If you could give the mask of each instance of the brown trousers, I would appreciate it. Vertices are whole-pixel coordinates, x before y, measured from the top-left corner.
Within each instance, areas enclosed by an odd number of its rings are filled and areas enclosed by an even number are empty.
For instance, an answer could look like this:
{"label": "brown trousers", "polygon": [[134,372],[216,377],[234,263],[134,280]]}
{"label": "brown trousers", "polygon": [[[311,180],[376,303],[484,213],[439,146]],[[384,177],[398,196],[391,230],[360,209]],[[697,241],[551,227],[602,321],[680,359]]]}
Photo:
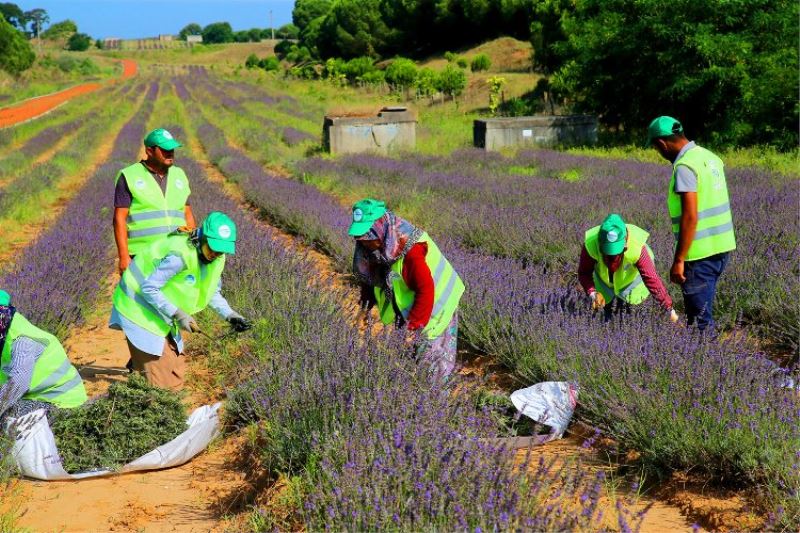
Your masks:
{"label": "brown trousers", "polygon": [[130,352],[133,370],[142,373],[150,384],[163,388],[177,391],[183,387],[186,368],[185,356],[178,353],[177,345],[171,337],[166,337],[161,357],[155,356],[144,352],[135,347],[130,341],[126,339]]}

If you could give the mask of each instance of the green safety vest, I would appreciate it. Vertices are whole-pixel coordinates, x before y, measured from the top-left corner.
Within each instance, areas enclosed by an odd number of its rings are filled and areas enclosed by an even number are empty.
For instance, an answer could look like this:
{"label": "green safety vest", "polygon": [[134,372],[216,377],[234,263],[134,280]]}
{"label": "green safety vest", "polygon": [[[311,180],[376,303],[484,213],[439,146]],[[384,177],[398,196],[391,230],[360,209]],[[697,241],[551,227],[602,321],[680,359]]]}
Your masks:
{"label": "green safety vest", "polygon": [[[457,309],[461,297],[465,289],[463,282],[453,268],[427,233],[423,233],[418,242],[427,244],[426,262],[431,272],[435,288],[433,309],[428,324],[422,329],[429,340],[441,336],[445,331]],[[390,268],[395,274],[393,278],[394,302],[389,302],[383,289],[375,286],[375,294],[381,321],[385,324],[393,323],[396,318],[395,307],[399,310],[403,318],[407,320],[415,299],[415,294],[406,284],[402,276],[403,258],[401,257]]]}
{"label": "green safety vest", "polygon": [[686,151],[682,157],[674,162],[668,197],[668,207],[672,222],[672,227],[676,242],[679,236],[682,209],[680,196],[675,190],[677,166],[683,165],[691,169],[697,177],[697,202],[698,218],[696,232],[685,259],[689,262],[736,249],[736,245],[723,162],[713,153],[701,147],[697,146]]}
{"label": "green safety vest", "polygon": [[138,162],[121,170],[115,179],[115,184],[123,173],[132,196],[132,200],[127,219],[127,231],[129,255],[135,256],[153,242],[186,224],[185,215],[185,206],[190,193],[189,182],[183,170],[174,166],[170,167],[167,174],[166,194],[164,194],[156,180],[142,162]]}
{"label": "green safety vest", "polygon": [[71,364],[63,347],[56,337],[34,326],[20,313],[16,312],[9,327],[0,359],[0,385],[7,382],[10,368],[13,342],[21,336],[28,337],[46,346],[36,361],[28,390],[21,399],[47,402],[61,408],[73,408],[82,405],[87,399],[87,394],[82,380],[76,368]]}
{"label": "green safety vest", "polygon": [[652,250],[646,243],[650,233],[632,224],[626,224],[628,236],[627,245],[623,255],[622,263],[611,280],[610,273],[604,261],[599,242],[599,234],[600,226],[594,227],[585,232],[585,246],[588,253],[596,262],[593,274],[594,286],[604,297],[609,304],[615,296],[619,298],[632,305],[640,304],[649,297],[649,291],[645,285],[636,265],[640,258],[643,246],[645,246],[649,255],[653,258]]}
{"label": "green safety vest", "polygon": [[114,306],[118,312],[139,326],[155,334],[166,337],[170,332],[178,333],[172,322],[172,318],[165,316],[145,299],[141,290],[141,285],[156,269],[162,260],[169,255],[181,256],[185,266],[184,270],[169,280],[162,288],[162,292],[166,299],[189,315],[195,314],[206,307],[217,290],[225,264],[226,255],[222,255],[207,265],[199,260],[197,249],[190,241],[186,233],[164,237],[136,255],[122,276],[113,296]]}

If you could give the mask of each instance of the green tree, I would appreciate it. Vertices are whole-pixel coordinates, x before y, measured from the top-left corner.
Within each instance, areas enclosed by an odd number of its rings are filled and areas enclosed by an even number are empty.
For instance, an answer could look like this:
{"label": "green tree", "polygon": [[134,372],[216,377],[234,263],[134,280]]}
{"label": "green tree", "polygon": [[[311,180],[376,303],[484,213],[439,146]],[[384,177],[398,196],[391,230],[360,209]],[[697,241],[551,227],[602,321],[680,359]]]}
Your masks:
{"label": "green tree", "polygon": [[491,67],[491,61],[489,57],[485,54],[479,54],[472,59],[471,65],[471,69],[473,72],[486,71]]}
{"label": "green tree", "polygon": [[417,76],[417,65],[410,59],[398,57],[386,68],[386,81],[391,84],[399,88],[406,89],[412,86]]}
{"label": "green tree", "polygon": [[437,92],[438,78],[438,73],[427,67],[423,67],[418,72],[414,82],[414,86],[416,89],[417,96],[424,97],[431,97]]}
{"label": "green tree", "polygon": [[84,33],[75,33],[70,36],[67,42],[66,48],[71,51],[85,51],[91,46],[92,42],[92,38],[88,35]]}
{"label": "green tree", "polygon": [[188,35],[202,35],[203,29],[199,24],[195,23],[188,23],[185,27],[181,29],[178,35],[179,39],[185,41]]}
{"label": "green tree", "polygon": [[327,15],[331,8],[332,3],[331,0],[296,0],[294,6],[292,13],[293,24],[302,32],[314,19]]}
{"label": "green tree", "polygon": [[267,71],[275,71],[279,69],[280,65],[278,58],[274,56],[269,56],[259,61],[258,66],[263,69]]}
{"label": "green tree", "polygon": [[13,75],[18,75],[32,65],[35,59],[35,55],[33,50],[23,34],[6,21],[4,17],[0,17],[0,70],[3,70]]}
{"label": "green tree", "polygon": [[337,0],[333,5],[331,10],[323,21],[316,45],[321,57],[342,57],[346,59],[361,56],[377,57],[389,49],[396,32],[388,27],[383,20],[379,7],[380,0]]}
{"label": "green tree", "polygon": [[466,87],[467,83],[466,73],[461,69],[449,63],[439,74],[437,86],[438,90],[446,94],[450,94],[454,98],[460,95]]}
{"label": "green tree", "polygon": [[295,24],[289,23],[282,26],[276,30],[276,38],[285,39],[298,39],[300,32],[299,28]]}
{"label": "green tree", "polygon": [[41,8],[37,8],[25,12],[24,15],[25,20],[30,26],[30,33],[31,37],[39,37],[44,30],[44,26],[49,22],[49,16],[45,10]]}
{"label": "green tree", "polygon": [[233,41],[239,43],[250,42],[250,34],[248,30],[238,31],[233,33]]}
{"label": "green tree", "polygon": [[251,53],[246,59],[245,63],[245,67],[249,69],[255,68],[258,67],[259,63],[259,58],[253,53]]}
{"label": "green tree", "polygon": [[48,29],[41,33],[41,39],[55,40],[67,38],[78,31],[77,25],[73,20],[68,19],[63,21],[55,23],[48,27]]}
{"label": "green tree", "polygon": [[262,38],[262,31],[264,30],[257,28],[253,28],[249,30],[248,31],[249,41],[252,42],[260,42]]}
{"label": "green tree", "polygon": [[21,31],[25,31],[26,22],[24,13],[20,7],[13,3],[0,3],[0,13],[5,19],[8,22],[15,28]]}
{"label": "green tree", "polygon": [[552,78],[552,85],[572,98],[576,110],[597,113],[605,124],[620,127],[641,137],[641,132],[654,116],[667,114],[679,117],[690,135],[711,140],[716,144],[744,144],[770,142],[783,146],[797,146],[798,101],[797,92],[800,81],[797,42],[800,5],[794,0],[752,0],[745,2],[722,0],[698,0],[665,4],[662,0],[577,0],[574,9],[562,13],[561,24],[567,39],[559,48],[567,60]]}
{"label": "green tree", "polygon": [[203,28],[202,33],[204,43],[226,43],[234,41],[234,34],[230,24],[227,22],[216,22],[208,25]]}

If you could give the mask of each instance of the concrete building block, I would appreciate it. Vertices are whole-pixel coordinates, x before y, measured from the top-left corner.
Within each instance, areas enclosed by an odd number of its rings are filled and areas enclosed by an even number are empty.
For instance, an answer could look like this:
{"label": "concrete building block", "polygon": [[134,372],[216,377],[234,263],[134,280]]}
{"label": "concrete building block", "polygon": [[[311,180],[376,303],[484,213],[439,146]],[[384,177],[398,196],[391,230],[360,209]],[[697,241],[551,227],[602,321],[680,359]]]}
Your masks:
{"label": "concrete building block", "polygon": [[326,149],[332,154],[344,154],[370,152],[385,154],[403,150],[411,150],[415,147],[416,139],[416,128],[417,120],[413,113],[402,107],[383,108],[376,116],[357,117],[337,116],[325,116],[323,128],[323,142]]}
{"label": "concrete building block", "polygon": [[474,146],[482,148],[488,151],[495,151],[507,148],[526,146],[550,147],[558,145],[569,146],[592,144],[596,144],[597,140],[598,122],[596,117],[585,115],[572,115],[568,116],[537,116],[478,119],[473,122],[473,138]]}

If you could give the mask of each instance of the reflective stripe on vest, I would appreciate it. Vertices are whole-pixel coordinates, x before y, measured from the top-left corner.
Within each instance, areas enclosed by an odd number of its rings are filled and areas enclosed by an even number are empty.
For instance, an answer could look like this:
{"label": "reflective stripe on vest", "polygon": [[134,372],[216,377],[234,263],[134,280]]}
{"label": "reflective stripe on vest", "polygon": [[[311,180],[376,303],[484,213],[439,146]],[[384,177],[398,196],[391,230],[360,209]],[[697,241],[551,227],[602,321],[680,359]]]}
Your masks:
{"label": "reflective stripe on vest", "polygon": [[141,287],[166,256],[173,255],[180,257],[185,268],[166,282],[162,289],[163,296],[178,308],[191,315],[205,308],[217,290],[225,263],[225,254],[219,257],[207,265],[200,262],[197,250],[185,234],[166,236],[155,242],[136,256],[124,273],[114,293],[114,305],[117,311],[129,320],[152,333],[166,337],[174,328],[171,318],[166,316],[146,300],[141,291]]}
{"label": "reflective stripe on vest", "polygon": [[677,242],[680,234],[680,223],[682,208],[680,195],[674,191],[677,178],[677,167],[682,164],[692,170],[697,178],[697,222],[696,231],[685,260],[693,261],[736,249],[736,244],[726,180],[722,161],[711,152],[697,145],[687,151],[674,163],[668,196],[668,206],[672,224],[673,233]]}
{"label": "reflective stripe on vest", "polygon": [[134,256],[161,237],[165,236],[180,226],[185,225],[185,207],[190,191],[188,181],[183,171],[178,167],[170,167],[166,176],[167,184],[164,193],[156,180],[140,161],[123,169],[117,176],[124,174],[132,199],[127,220],[128,247],[130,255]]}
{"label": "reflective stripe on vest", "polygon": [[[428,338],[432,339],[442,335],[452,319],[464,290],[464,284],[456,272],[426,232],[422,234],[418,242],[423,242],[427,244],[426,262],[431,272],[435,288],[434,303],[428,324],[422,329]],[[393,289],[396,303],[403,318],[407,320],[414,303],[415,294],[406,284],[402,277],[403,257],[392,265],[391,269],[394,273]],[[395,318],[394,305],[386,298],[383,290],[376,287],[375,293],[382,322],[388,324],[393,322]]]}
{"label": "reflective stripe on vest", "polygon": [[0,386],[8,380],[8,372],[11,362],[11,354],[14,341],[21,336],[30,338],[46,346],[35,362],[28,390],[21,399],[48,402],[62,408],[73,408],[81,405],[88,399],[81,377],[69,360],[62,346],[56,337],[34,326],[18,312],[13,317],[0,358]]}
{"label": "reflective stripe on vest", "polygon": [[635,305],[641,303],[649,297],[649,291],[645,285],[636,265],[641,255],[643,246],[652,259],[653,252],[646,243],[649,235],[646,231],[632,224],[626,224],[628,239],[622,262],[618,270],[613,274],[613,287],[608,269],[603,261],[603,257],[599,245],[599,225],[586,231],[584,245],[589,255],[595,262],[593,277],[595,287],[604,297],[609,304],[616,296],[628,303]]}

